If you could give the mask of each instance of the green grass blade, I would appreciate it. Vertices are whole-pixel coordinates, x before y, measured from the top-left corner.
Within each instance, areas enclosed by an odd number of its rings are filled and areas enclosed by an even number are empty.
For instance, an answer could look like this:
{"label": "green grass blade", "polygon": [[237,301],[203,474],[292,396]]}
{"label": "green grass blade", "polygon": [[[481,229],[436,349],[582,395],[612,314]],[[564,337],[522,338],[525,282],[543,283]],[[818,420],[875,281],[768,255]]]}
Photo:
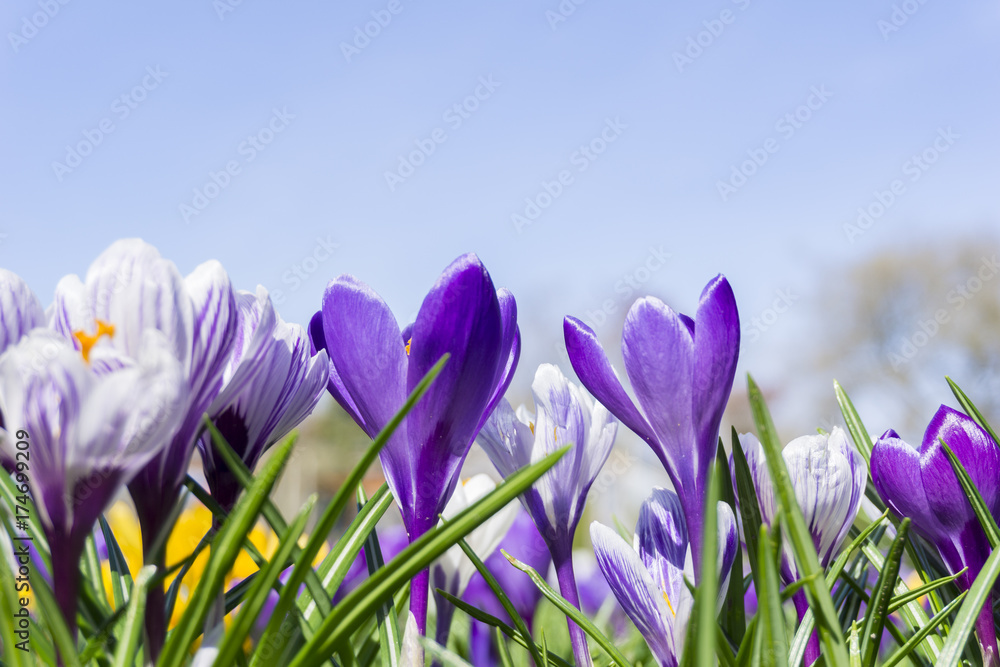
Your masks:
{"label": "green grass blade", "polygon": [[758,612],[762,617],[761,624],[762,638],[761,665],[783,667],[788,664],[788,643],[783,608],[780,596],[780,577],[778,567],[778,552],[774,542],[777,532],[773,537],[765,525],[761,525],[759,534],[762,595],[758,594],[760,608]]}
{"label": "green grass blade", "polygon": [[[703,516],[703,555],[699,582],[696,592],[692,620],[696,623],[695,638],[695,664],[701,667],[712,667],[715,663],[717,625],[716,602],[718,595],[718,581],[719,577],[716,554],[718,553],[718,509],[720,489],[719,467],[713,466],[709,474],[709,482],[705,500],[705,510]],[[690,651],[691,644],[687,644],[688,648],[686,652]]]}
{"label": "green grass blade", "polygon": [[324,620],[315,636],[310,638],[289,667],[298,667],[321,664],[342,640],[350,636],[379,606],[418,572],[427,567],[445,551],[529,487],[569,450],[567,446],[520,470],[500,484],[489,494],[461,512],[446,524],[436,527],[412,543],[387,565],[344,598]]}
{"label": "green grass blade", "polygon": [[303,532],[316,501],[316,496],[312,495],[307,501],[294,521],[279,538],[277,550],[270,561],[254,577],[253,582],[244,599],[244,603],[231,626],[227,629],[216,658],[216,664],[225,665],[233,664],[238,656],[242,654],[242,645],[252,629],[257,618],[266,603],[273,586],[284,569],[299,538]]}
{"label": "green grass blade", "polygon": [[955,574],[940,578],[919,587],[915,588],[904,594],[894,596],[888,608],[889,613],[892,613],[901,607],[928,594],[932,591],[953,582],[968,570],[967,566]]}
{"label": "green grass blade", "polygon": [[950,377],[946,376],[946,380],[956,398],[967,415],[969,416],[992,437],[995,442],[1000,446],[1000,440],[995,432],[982,414],[971,400],[964,392]]}
{"label": "green grass blade", "polygon": [[124,625],[119,637],[119,642],[115,653],[113,667],[127,667],[134,664],[139,643],[142,633],[147,594],[156,571],[155,566],[147,565],[140,569],[134,582],[131,598],[128,602]]}
{"label": "green grass blade", "polygon": [[[755,422],[757,426],[778,503],[785,521],[785,533],[792,547],[801,576],[808,577],[822,572],[812,539],[797,500],[781,450],[781,446],[771,417],[760,390],[752,378],[748,374],[748,393]],[[815,614],[828,665],[835,666],[847,665],[848,659],[845,642],[836,610],[821,575],[809,581],[807,588],[810,604]]]}
{"label": "green grass blade", "polygon": [[834,389],[840,409],[856,447],[865,459],[866,464],[870,464],[872,448],[872,441],[858,413],[846,392],[837,380],[834,380]]}
{"label": "green grass blade", "polygon": [[[729,575],[729,583],[721,614],[720,622],[726,636],[737,646],[741,643],[746,627],[744,595],[742,578],[743,570],[742,550],[737,543],[736,554]],[[717,471],[719,476],[720,499],[731,507],[735,517],[739,511],[732,483],[732,477],[727,457],[720,437],[716,460]]]}
{"label": "green grass blade", "polygon": [[755,584],[756,589],[760,591],[759,572],[759,547],[756,541],[763,521],[757,496],[751,472],[734,426],[732,432],[733,467],[740,514],[748,561]]}
{"label": "green grass blade", "polygon": [[264,464],[252,487],[241,497],[214,539],[210,556],[199,584],[195,589],[189,603],[177,625],[167,638],[159,663],[160,667],[178,667],[185,661],[192,642],[198,635],[210,608],[225,583],[225,578],[243,547],[243,542],[257,520],[264,502],[290,456],[294,440],[288,439],[274,448],[274,453]]}
{"label": "green grass blade", "polygon": [[[546,664],[546,659],[540,645],[534,643],[529,635],[522,634],[519,630],[508,625],[503,621],[475,607],[445,591],[439,589],[440,594],[453,605],[474,619],[491,626],[524,648],[531,650],[529,644],[534,644],[534,651],[538,653],[541,658],[539,665]],[[570,663],[556,655],[548,653],[547,662],[562,667],[571,667]]]}
{"label": "green grass blade", "polygon": [[53,643],[66,667],[79,667],[80,664],[75,642],[72,637],[60,611],[50,587],[42,578],[38,578],[32,582],[32,587],[38,607],[39,616],[40,620],[44,619],[45,625],[52,637]]}
{"label": "green grass blade", "polygon": [[963,591],[914,634],[882,664],[882,667],[892,667],[903,659],[913,657],[913,652],[923,639],[939,626],[959,605],[968,593]]}
{"label": "green grass blade", "polygon": [[938,439],[955,473],[959,483],[968,498],[992,548],[996,548],[1000,543],[1000,529],[981,495],[962,464],[951,449],[943,439]]}
{"label": "green grass blade", "polygon": [[103,515],[98,518],[108,551],[108,557],[111,574],[112,590],[116,611],[128,602],[133,580],[126,561],[118,543],[111,529]]}
{"label": "green grass blade", "polygon": [[474,565],[511,619],[515,627],[528,641],[528,649],[537,665],[545,665],[543,658],[531,640],[531,634],[525,622],[501,587],[494,575],[463,539],[458,543],[466,555]]}
{"label": "green grass blade", "polygon": [[905,518],[901,523],[896,537],[891,546],[885,564],[879,574],[864,618],[861,648],[863,663],[868,667],[874,667],[888,614],[888,609],[897,578],[911,519]]}
{"label": "green grass blade", "polygon": [[[398,633],[398,619],[392,599],[388,599],[381,608],[376,611],[376,619],[379,635],[379,643],[381,662],[382,667],[397,667],[401,646],[400,637]],[[380,568],[384,566],[384,562],[376,529],[373,525],[367,536],[364,546],[366,564],[370,576]],[[363,487],[359,484],[357,492],[359,509],[363,509],[368,500]]]}
{"label": "green grass blade", "polygon": [[[502,550],[502,552],[512,565],[530,576],[532,580],[545,597],[551,601],[559,610],[575,622],[583,630],[621,667],[630,667],[631,663],[621,653],[612,641],[608,638],[591,622],[589,618],[573,605],[564,599],[556,590],[552,588],[536,570],[514,558]],[[714,636],[713,643],[709,654],[714,657]]]}
{"label": "green grass blade", "polygon": [[849,651],[850,667],[862,667],[861,654],[859,643],[857,620],[851,622],[851,629],[848,640],[849,642]]}
{"label": "green grass blade", "polygon": [[956,667],[960,664],[961,656],[969,636],[972,632],[979,615],[992,590],[993,585],[1000,572],[1000,549],[994,549],[970,588],[969,593],[961,606],[936,663],[937,667]]}
{"label": "green grass blade", "polygon": [[[496,643],[500,659],[501,667],[515,667],[507,643],[504,639],[504,636],[500,628],[494,628],[494,640]],[[539,659],[536,665],[544,666],[546,664]]]}

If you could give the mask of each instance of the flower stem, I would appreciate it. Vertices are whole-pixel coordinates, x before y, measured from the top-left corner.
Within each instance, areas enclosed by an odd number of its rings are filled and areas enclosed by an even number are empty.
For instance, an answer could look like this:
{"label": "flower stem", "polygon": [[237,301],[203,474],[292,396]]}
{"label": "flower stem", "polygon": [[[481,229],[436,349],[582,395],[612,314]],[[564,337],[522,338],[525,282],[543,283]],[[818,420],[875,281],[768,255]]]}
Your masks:
{"label": "flower stem", "polygon": [[[561,595],[569,602],[579,609],[580,607],[579,595],[572,562],[572,552],[571,548],[552,549],[552,553]],[[578,667],[591,667],[592,662],[585,632],[574,622],[567,617],[567,622],[575,659]]]}
{"label": "flower stem", "polygon": [[[804,666],[809,667],[818,660],[820,653],[820,646],[818,633],[815,628],[811,633],[804,652]],[[793,601],[800,624],[809,608],[806,593],[801,589],[793,595]]]}
{"label": "flower stem", "polygon": [[997,641],[992,611],[993,607],[992,595],[989,595],[977,620],[975,628],[978,641],[982,654],[984,667],[1000,667],[1000,657],[998,653]]}
{"label": "flower stem", "polygon": [[417,628],[421,635],[426,636],[429,581],[429,569],[424,569],[419,572],[411,579],[410,596],[410,611],[414,616]]}
{"label": "flower stem", "polygon": [[77,624],[76,619],[77,601],[79,586],[79,560],[81,553],[73,548],[68,544],[69,540],[65,541],[54,536],[50,536],[50,541],[53,584],[53,594],[72,638],[77,638]]}

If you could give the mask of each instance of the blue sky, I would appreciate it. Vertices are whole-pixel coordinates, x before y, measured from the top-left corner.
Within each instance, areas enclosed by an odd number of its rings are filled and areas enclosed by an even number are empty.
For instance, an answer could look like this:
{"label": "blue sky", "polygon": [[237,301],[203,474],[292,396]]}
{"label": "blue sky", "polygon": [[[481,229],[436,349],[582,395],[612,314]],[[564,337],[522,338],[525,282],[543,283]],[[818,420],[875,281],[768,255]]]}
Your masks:
{"label": "blue sky", "polygon": [[[641,290],[690,313],[704,284],[719,271],[730,277],[746,321],[771,305],[778,290],[793,290],[805,304],[819,280],[854,258],[914,238],[995,230],[1000,210],[998,94],[1000,11],[992,2],[850,2],[824,5],[747,0],[704,3],[584,2],[431,3],[405,0],[339,3],[208,0],[131,4],[16,0],[0,9],[0,78],[0,264],[27,278],[46,305],[63,273],[84,273],[91,260],[116,238],[141,235],[186,272],[208,258],[220,259],[243,290],[261,284],[282,292],[280,309],[286,320],[304,322],[315,309],[328,279],[349,272],[372,284],[407,321],[439,272],[459,253],[477,251],[498,283],[514,291],[526,322],[526,360],[551,361],[562,315],[596,312],[610,299],[618,317]],[[766,376],[774,353],[796,330],[797,304],[744,354],[744,366]],[[903,186],[863,235],[844,232],[896,179]],[[422,144],[418,167],[390,188],[386,176]],[[549,204],[518,232],[511,215],[525,215],[526,198]],[[750,175],[723,199],[718,186],[742,166]],[[644,279],[635,293],[620,287],[625,275]],[[518,382],[526,387],[534,366],[520,369]],[[79,162],[66,155],[83,143]],[[915,168],[912,157],[934,158]]]}

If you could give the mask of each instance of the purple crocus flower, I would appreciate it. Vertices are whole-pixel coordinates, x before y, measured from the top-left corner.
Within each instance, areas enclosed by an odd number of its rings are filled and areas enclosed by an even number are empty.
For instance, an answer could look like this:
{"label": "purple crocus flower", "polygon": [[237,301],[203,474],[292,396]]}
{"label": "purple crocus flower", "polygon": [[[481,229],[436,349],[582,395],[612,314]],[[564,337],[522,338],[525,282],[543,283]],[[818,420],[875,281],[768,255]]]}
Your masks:
{"label": "purple crocus flower", "polygon": [[182,369],[159,331],[146,331],[134,357],[127,357],[110,348],[93,351],[87,360],[58,334],[42,328],[33,330],[0,358],[0,407],[6,417],[6,430],[0,430],[0,445],[11,459],[26,449],[16,443],[28,442],[29,466],[25,473],[49,544],[55,597],[69,627],[75,635],[79,564],[87,534],[118,491],[168,442],[182,405]]}
{"label": "purple crocus flower", "polygon": [[[173,263],[161,257],[154,247],[136,238],[116,241],[92,263],[84,282],[74,275],[64,277],[56,287],[53,328],[75,344],[86,360],[93,350],[110,347],[132,358],[147,330],[154,329],[165,333],[170,351],[180,363],[184,380],[185,405],[174,423],[172,440],[153,457],[128,486],[142,530],[143,549],[148,553],[176,501],[202,427],[202,417],[222,388],[224,371],[233,346],[237,320],[235,297],[227,274],[217,261],[205,262],[184,278]],[[166,630],[163,587],[153,587],[148,594],[145,620],[151,655],[158,655]]]}
{"label": "purple crocus flower", "polygon": [[[537,369],[532,387],[537,413],[532,415],[522,406],[516,414],[507,401],[502,400],[481,431],[479,441],[497,469],[505,478],[567,444],[573,444],[572,450],[520,497],[521,502],[535,522],[551,553],[562,595],[575,606],[581,606],[573,568],[572,554],[573,540],[591,486],[611,452],[617,431],[617,422],[604,406],[592,399],[583,389],[568,381],[555,365],[543,364]],[[585,633],[574,623],[567,620],[578,662],[585,664],[589,657]]]}
{"label": "purple crocus flower", "polygon": [[[951,574],[969,567],[955,582],[961,589],[968,590],[982,568],[991,551],[986,535],[958,481],[947,457],[940,445],[941,439],[950,447],[967,471],[994,518],[1000,519],[1000,449],[990,436],[969,417],[942,404],[927,427],[919,451],[904,441],[891,429],[886,431],[874,445],[871,457],[871,476],[879,495],[898,516],[911,518],[913,530],[936,547]],[[992,612],[992,593],[986,599],[976,626],[977,634],[985,665],[997,665],[997,644]]]}
{"label": "purple crocus flower", "polygon": [[583,385],[622,422],[650,445],[664,466],[680,499],[695,561],[700,563],[702,514],[708,474],[716,454],[720,421],[731,391],[739,352],[740,328],[735,298],[727,280],[720,274],[703,289],[695,320],[679,314],[654,297],[645,297],[636,301],[627,313],[622,336],[622,350],[625,368],[638,402],[638,408],[625,391],[594,332],[578,319],[567,317],[564,322],[564,334],[570,360]]}
{"label": "purple crocus flower", "polygon": [[[441,373],[380,453],[383,470],[398,505],[411,543],[433,527],[455,489],[462,464],[474,439],[507,388],[519,357],[520,343],[514,297],[505,289],[496,290],[485,267],[474,254],[463,255],[449,265],[425,298],[414,323],[401,331],[386,303],[369,287],[348,274],[333,280],[325,291],[322,310],[312,319],[309,330],[315,349],[326,349],[331,362],[328,390],[369,436],[374,437],[402,407],[407,395],[446,352],[452,355]],[[411,606],[420,632],[425,634],[429,574],[425,569],[411,582]]]}
{"label": "purple crocus flower", "polygon": [[[311,355],[309,340],[304,329],[298,325],[285,323],[276,312],[266,289],[258,287],[257,293],[241,292],[236,296],[239,319],[235,345],[223,376],[225,387],[207,412],[227,442],[252,471],[265,450],[283,437],[313,411],[327,384],[329,373],[328,359],[325,350]],[[213,496],[227,512],[233,507],[242,487],[217,453],[206,431],[199,440],[199,447],[204,464],[206,479]]]}
{"label": "purple crocus flower", "polygon": [[[661,667],[676,667],[682,654],[685,635],[693,604],[693,598],[684,579],[693,577],[693,564],[688,531],[685,526],[681,501],[675,492],[657,487],[642,506],[636,528],[635,546],[630,545],[612,529],[597,522],[591,523],[591,536],[598,565],[622,607],[644,638]],[[718,502],[718,546],[719,589],[717,607],[720,612],[725,598],[732,565],[739,545],[736,520],[728,504]]]}
{"label": "purple crocus flower", "polygon": [[[860,508],[867,480],[867,464],[840,427],[834,427],[829,434],[806,435],[794,439],[781,451],[799,504],[812,537],[822,567],[826,568],[834,558],[852,526]],[[778,504],[763,448],[755,435],[748,433],[739,436],[752,477],[763,520],[769,527],[778,513]],[[781,577],[784,584],[789,585],[801,578],[791,545],[786,542],[783,547]],[[819,635],[813,632],[804,655],[805,665],[811,665],[820,656]],[[809,608],[805,591],[800,590],[792,597],[800,622]]]}

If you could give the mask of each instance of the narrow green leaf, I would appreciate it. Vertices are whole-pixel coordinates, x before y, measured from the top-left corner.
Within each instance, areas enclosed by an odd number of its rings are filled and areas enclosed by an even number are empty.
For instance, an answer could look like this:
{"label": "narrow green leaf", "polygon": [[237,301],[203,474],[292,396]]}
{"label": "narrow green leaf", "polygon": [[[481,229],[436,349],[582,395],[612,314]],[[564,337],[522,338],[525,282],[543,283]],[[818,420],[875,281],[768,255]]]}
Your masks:
{"label": "narrow green leaf", "polygon": [[950,377],[946,376],[946,380],[956,398],[965,412],[970,417],[991,436],[995,443],[1000,444],[1000,440],[997,435],[988,422],[972,401],[964,392]]}
{"label": "narrow green leaf", "polygon": [[99,523],[108,551],[108,559],[111,572],[112,591],[116,610],[128,602],[133,580],[126,561],[118,543],[103,514],[99,519]]}
{"label": "narrow green leaf", "polygon": [[958,615],[949,633],[936,663],[937,667],[957,667],[969,636],[972,632],[976,622],[985,602],[991,593],[993,585],[1000,571],[1000,549],[994,549],[970,588],[969,593],[959,610]]}
{"label": "narrow green leaf", "polygon": [[305,527],[316,501],[316,496],[312,495],[307,501],[296,518],[283,534],[279,536],[278,547],[271,560],[254,577],[253,583],[246,595],[242,606],[231,626],[227,629],[216,658],[216,664],[225,665],[232,664],[242,652],[242,645],[252,629],[271,592],[273,585],[277,581]]}
{"label": "narrow green leaf", "polygon": [[[457,598],[445,591],[441,590],[441,595],[451,603],[474,619],[493,627],[524,648],[529,648],[529,644],[533,643],[530,637],[523,634],[518,630],[508,625],[501,620]],[[571,667],[569,662],[549,652],[547,659],[539,644],[535,644],[535,649],[542,657],[542,662],[537,664],[554,664],[558,667]]]}
{"label": "narrow green leaf", "polygon": [[763,522],[759,504],[751,472],[735,427],[732,427],[732,433],[733,467],[740,515],[742,522],[743,536],[746,547],[748,561],[756,590],[760,590],[759,573],[759,547],[755,539]]}
{"label": "narrow green leaf", "polygon": [[783,608],[780,596],[780,577],[778,567],[778,552],[775,547],[773,538],[766,525],[761,525],[759,534],[760,558],[759,563],[761,567],[760,579],[762,588],[758,593],[759,609],[758,613],[762,615],[761,626],[762,631],[761,664],[768,666],[785,667],[788,663],[788,645]]}
{"label": "narrow green leaf", "polygon": [[967,591],[963,591],[914,634],[882,664],[882,667],[891,667],[906,658],[915,658],[914,651],[921,641],[941,624],[958,606],[967,595]]}
{"label": "narrow green leaf", "polygon": [[216,595],[223,589],[226,575],[242,549],[244,541],[257,519],[261,508],[291,454],[294,439],[289,439],[274,447],[274,453],[263,465],[260,473],[250,490],[241,496],[230,515],[223,524],[213,542],[213,547],[200,582],[195,588],[190,601],[177,625],[168,637],[160,657],[159,667],[179,667],[185,660],[191,645],[203,624]]}
{"label": "narrow green leaf", "polygon": [[996,548],[1000,543],[1000,530],[984,500],[962,464],[948,445],[943,439],[939,439],[941,446],[948,458],[959,482],[984,530],[992,548]]}
{"label": "narrow green leaf", "polygon": [[[785,532],[791,545],[800,572],[804,578],[822,572],[813,541],[798,503],[781,451],[782,447],[761,391],[752,378],[748,374],[748,394],[754,418],[765,453],[769,470],[779,506],[786,524]],[[848,665],[846,645],[837,614],[828,590],[821,576],[811,579],[807,587],[811,608],[818,612],[816,616],[821,639],[824,646],[827,663],[832,666]]]}
{"label": "narrow green leaf", "polygon": [[888,608],[889,613],[896,611],[901,607],[924,596],[929,594],[930,592],[954,581],[968,570],[967,566],[953,575],[951,575],[937,579],[922,586],[915,588],[904,594],[894,596]]}
{"label": "narrow green leaf", "polygon": [[865,459],[866,463],[870,465],[870,461],[872,449],[872,441],[858,413],[846,392],[837,380],[834,380],[834,389],[840,409],[856,447]]}
{"label": "narrow green leaf", "polygon": [[[556,590],[551,587],[537,571],[501,550],[504,555],[512,565],[530,576],[532,580],[545,597],[551,601],[559,610],[571,619],[603,649],[620,667],[630,667],[631,663],[623,656],[614,643],[610,640],[591,622],[589,618],[573,605],[564,599]],[[710,655],[714,655],[714,636],[713,643],[710,649]]]}
{"label": "narrow green leaf", "polygon": [[493,574],[469,546],[463,538],[458,543],[466,555],[472,562],[511,619],[518,631],[528,640],[528,648],[536,665],[544,665],[545,663],[540,653],[531,640],[531,634],[526,623],[520,615],[506,594]]}
{"label": "narrow green leaf", "polygon": [[[401,639],[398,633],[398,618],[393,603],[393,599],[388,599],[383,606],[376,611],[376,620],[379,633],[379,643],[382,667],[397,667],[401,646]],[[384,562],[376,529],[373,525],[367,536],[364,548],[366,562],[370,576],[380,568],[384,566]],[[368,501],[363,486],[359,485],[357,491],[359,510],[363,510]]]}
{"label": "narrow green leaf", "polygon": [[[729,575],[729,582],[726,597],[724,601],[720,622],[726,636],[738,646],[742,640],[746,627],[744,592],[742,579],[743,569],[742,550],[737,543],[736,554]],[[732,478],[727,456],[720,437],[718,447],[716,461],[720,487],[720,499],[729,505],[733,512],[735,517],[739,511],[732,482]]]}
{"label": "narrow green leaf", "polygon": [[716,602],[718,598],[718,581],[719,575],[716,555],[718,551],[718,509],[720,490],[719,470],[716,464],[710,472],[703,519],[702,547],[703,553],[700,576],[695,597],[695,609],[691,617],[696,619],[695,665],[713,667],[715,663],[717,625]]}
{"label": "narrow green leaf", "polygon": [[119,636],[119,642],[115,653],[113,667],[127,667],[134,664],[139,641],[142,633],[147,594],[156,571],[155,566],[148,565],[141,568],[136,577],[127,609],[124,626]]}
{"label": "narrow green leaf", "polygon": [[851,667],[862,667],[861,654],[861,649],[859,645],[859,639],[857,622],[856,620],[851,622],[851,631],[849,635],[849,654]]}
{"label": "narrow green leaf", "polygon": [[[501,664],[502,667],[515,667],[507,643],[504,638],[503,632],[498,627],[494,627],[494,640],[497,646]],[[545,663],[540,661],[535,663],[541,667],[544,667]]]}
{"label": "narrow green leaf", "polygon": [[[746,632],[737,652],[735,659],[735,664],[741,667],[751,664],[751,654],[757,641],[757,632],[759,621],[761,615],[759,612],[750,618],[748,623]],[[789,663],[793,665],[798,663]]]}
{"label": "narrow green leaf", "polygon": [[37,577],[32,582],[32,587],[38,607],[40,619],[44,619],[45,625],[52,637],[53,642],[64,664],[68,667],[79,667],[80,663],[75,642],[72,637],[60,611],[50,587],[43,578]]}
{"label": "narrow green leaf", "polygon": [[323,621],[315,636],[309,639],[289,667],[297,667],[320,664],[339,642],[350,635],[395,591],[449,548],[530,486],[568,450],[567,446],[522,469],[497,486],[494,491],[461,512],[447,524],[436,527],[412,543],[387,565],[346,596]]}
{"label": "narrow green leaf", "polygon": [[890,548],[886,563],[880,571],[864,619],[861,646],[861,651],[864,664],[869,667],[873,667],[877,658],[893,591],[897,578],[910,524],[910,518],[904,518],[900,525],[897,535]]}
{"label": "narrow green leaf", "polygon": [[[15,578],[18,574],[9,567],[10,561],[4,556],[0,561],[0,614],[0,645],[8,647],[3,658],[13,667],[19,667],[23,664],[21,660],[22,655],[28,659],[29,653],[15,648],[18,643],[26,638],[33,641],[29,648],[34,649],[34,640],[30,629],[16,627],[19,617],[14,615],[22,610],[17,590]],[[0,511],[0,517],[4,525],[4,530],[10,532],[12,528],[9,522],[6,507],[4,511]],[[19,637],[16,632],[26,633]],[[30,623],[30,619],[25,619]]]}
{"label": "narrow green leaf", "polygon": [[[286,592],[282,594],[264,633],[269,640],[278,640],[276,646],[284,646],[287,641],[298,642],[299,632],[282,633],[278,630],[298,596],[298,588],[313,571],[312,563],[369,468],[413,406],[421,399],[447,362],[450,355],[446,353],[427,373],[415,387],[400,410],[378,434],[321,516],[313,530],[286,584]],[[303,604],[323,607],[324,600],[316,601],[309,592],[303,599]],[[251,662],[251,667],[259,667],[260,663],[258,650]]]}

